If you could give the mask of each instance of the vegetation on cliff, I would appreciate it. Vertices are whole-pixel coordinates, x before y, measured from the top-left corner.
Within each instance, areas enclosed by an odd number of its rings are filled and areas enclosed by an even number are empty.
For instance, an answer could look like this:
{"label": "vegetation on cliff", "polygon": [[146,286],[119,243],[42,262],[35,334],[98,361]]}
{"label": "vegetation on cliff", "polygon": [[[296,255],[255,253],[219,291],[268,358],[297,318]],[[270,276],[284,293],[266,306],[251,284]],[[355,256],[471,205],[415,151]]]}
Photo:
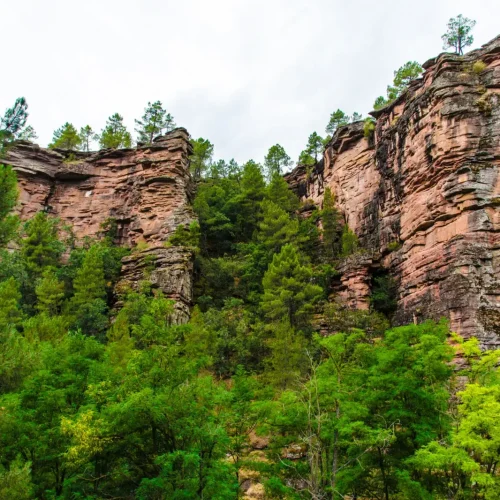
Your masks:
{"label": "vegetation on cliff", "polygon": [[[280,174],[291,161],[281,145],[271,147],[264,167],[251,160],[241,167],[234,162],[212,161],[213,145],[203,138],[193,141],[193,173],[198,182],[193,206],[199,221],[178,228],[165,245],[190,247],[195,255],[195,306],[189,324],[172,325],[173,303],[152,287],[146,276],[137,290],[126,293],[123,303],[117,304],[114,289],[126,249],[116,245],[116,224],[109,220],[97,238],[78,241],[70,229],[43,211],[22,224],[12,212],[17,200],[16,175],[9,166],[0,165],[0,499],[76,499],[127,498],[150,499],[238,499],[251,489],[268,499],[336,499],[347,498],[408,499],[494,499],[500,495],[498,473],[500,400],[499,351],[482,353],[475,338],[467,341],[450,333],[446,322],[390,326],[393,282],[381,273],[374,282],[371,311],[354,311],[342,306],[333,293],[337,264],[364,251],[336,208],[334,194],[326,187],[322,207],[300,203]],[[4,146],[26,126],[20,115],[19,125],[1,131]],[[310,136],[308,154],[317,163],[320,139]]]}

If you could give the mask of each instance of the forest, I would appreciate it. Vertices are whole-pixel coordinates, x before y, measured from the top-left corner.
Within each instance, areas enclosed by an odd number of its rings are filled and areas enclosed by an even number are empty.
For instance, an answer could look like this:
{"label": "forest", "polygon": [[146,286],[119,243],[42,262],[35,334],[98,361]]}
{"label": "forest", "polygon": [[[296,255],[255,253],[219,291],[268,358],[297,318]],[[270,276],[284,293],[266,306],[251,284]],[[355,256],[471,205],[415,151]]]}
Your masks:
{"label": "forest", "polygon": [[[108,218],[97,237],[80,239],[47,209],[22,222],[15,213],[19,192],[15,170],[0,161],[0,499],[57,499],[226,500],[242,498],[335,500],[390,499],[500,499],[500,481],[497,468],[500,457],[500,351],[482,351],[476,338],[464,339],[450,330],[446,320],[397,326],[391,322],[395,307],[394,281],[382,272],[374,278],[369,311],[344,308],[334,291],[340,263],[364,257],[365,249],[338,210],[334,195],[327,187],[321,207],[299,200],[282,175],[292,162],[280,144],[272,146],[263,162],[213,161],[213,146],[206,138],[192,139],[191,175],[197,187],[192,205],[198,221],[179,226],[164,245],[188,247],[194,254],[194,307],[188,324],[175,324],[171,319],[173,305],[147,278],[118,305],[115,289],[123,257],[143,251],[143,245],[128,248],[118,244],[116,219]],[[89,151],[92,139],[105,148],[131,147],[132,138],[116,113],[98,138],[89,125],[79,131],[69,122],[55,132],[51,148]],[[34,138],[34,131],[27,123],[27,103],[22,97],[2,118],[0,129],[0,160],[19,141]],[[138,143],[149,144],[159,134],[174,127],[172,116],[157,102],[149,105],[139,125]],[[397,98],[422,71],[420,65],[410,62],[395,73],[395,80],[377,106],[383,106]],[[314,169],[329,139],[312,133],[299,162]],[[338,110],[331,115],[327,133],[363,117]],[[373,119],[364,120],[366,137],[374,131]]]}
{"label": "forest", "polygon": [[[98,238],[78,240],[69,228],[45,211],[22,223],[13,212],[18,196],[15,172],[7,165],[0,166],[0,499],[94,499],[117,498],[160,499],[238,499],[250,486],[265,499],[450,499],[496,499],[500,494],[497,466],[500,455],[500,383],[497,371],[500,351],[481,352],[476,338],[465,340],[450,331],[445,321],[393,327],[390,320],[394,307],[393,285],[388,275],[375,278],[370,311],[344,309],[332,292],[339,262],[363,255],[364,250],[339,213],[328,188],[321,209],[300,202],[281,175],[290,158],[280,148],[272,147],[262,166],[252,160],[241,166],[234,162],[212,161],[209,141],[193,140],[192,173],[198,184],[193,206],[199,222],[179,227],[165,245],[190,247],[195,255],[195,306],[189,324],[177,325],[169,320],[173,305],[144,279],[138,292],[130,292],[119,309],[113,291],[124,256],[141,250],[116,245],[116,222],[108,218]],[[4,114],[1,136],[3,153],[26,131],[27,107],[25,102]]]}

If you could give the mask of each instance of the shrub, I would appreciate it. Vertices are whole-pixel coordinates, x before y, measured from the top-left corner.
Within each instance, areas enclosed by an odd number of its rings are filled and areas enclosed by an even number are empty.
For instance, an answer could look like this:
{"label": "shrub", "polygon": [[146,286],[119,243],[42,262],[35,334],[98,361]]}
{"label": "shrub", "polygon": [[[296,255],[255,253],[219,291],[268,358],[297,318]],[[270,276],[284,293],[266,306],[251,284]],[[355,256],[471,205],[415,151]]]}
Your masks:
{"label": "shrub", "polygon": [[480,61],[477,61],[473,64],[472,69],[475,74],[479,74],[481,73],[486,69],[487,65],[483,61],[479,60]]}
{"label": "shrub", "polygon": [[401,244],[399,241],[395,240],[387,244],[387,249],[391,252],[398,250],[400,247],[401,249]]}
{"label": "shrub", "polygon": [[372,138],[374,134],[375,130],[375,122],[372,118],[367,118],[364,122],[364,137],[368,139]]}

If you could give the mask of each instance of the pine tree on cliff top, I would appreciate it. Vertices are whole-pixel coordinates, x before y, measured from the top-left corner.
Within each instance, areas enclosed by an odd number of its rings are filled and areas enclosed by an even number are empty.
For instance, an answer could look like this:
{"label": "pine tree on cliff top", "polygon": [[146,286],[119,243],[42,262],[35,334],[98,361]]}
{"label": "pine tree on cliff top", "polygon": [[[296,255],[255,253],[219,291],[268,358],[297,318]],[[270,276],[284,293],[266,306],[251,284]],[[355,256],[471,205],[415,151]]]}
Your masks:
{"label": "pine tree on cliff top", "polygon": [[152,144],[154,138],[162,134],[164,130],[168,132],[176,126],[172,115],[162,108],[162,104],[159,100],[153,103],[149,102],[145,110],[142,120],[134,120],[137,126],[136,130],[138,134],[138,142],[149,144]]}
{"label": "pine tree on cliff top", "polygon": [[48,147],[52,149],[57,148],[72,151],[78,150],[82,144],[82,139],[79,134],[76,128],[71,123],[67,122],[65,124],[54,132],[52,141]]}
{"label": "pine tree on cliff top", "polygon": [[460,14],[455,18],[450,18],[448,25],[448,30],[442,37],[444,49],[453,48],[456,54],[463,55],[463,49],[473,44],[474,38],[470,33],[477,21],[464,17]]}
{"label": "pine tree on cliff top", "polygon": [[131,147],[132,141],[131,135],[127,130],[123,123],[123,118],[120,114],[116,113],[107,119],[106,126],[102,132],[100,139],[100,148],[126,148]]}

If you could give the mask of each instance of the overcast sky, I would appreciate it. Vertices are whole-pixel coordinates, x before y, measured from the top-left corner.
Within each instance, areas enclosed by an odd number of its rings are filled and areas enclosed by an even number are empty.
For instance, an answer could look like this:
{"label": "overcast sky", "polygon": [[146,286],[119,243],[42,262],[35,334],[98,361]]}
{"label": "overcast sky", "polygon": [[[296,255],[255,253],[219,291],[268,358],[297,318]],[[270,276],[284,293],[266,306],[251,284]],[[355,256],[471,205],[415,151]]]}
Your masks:
{"label": "overcast sky", "polygon": [[47,145],[54,130],[67,121],[78,127],[88,124],[100,132],[109,115],[118,112],[123,115],[127,126],[132,130],[148,101],[160,100],[180,125],[186,127],[192,136],[208,138],[215,144],[215,157],[243,162],[251,158],[260,162],[271,144],[280,143],[295,160],[313,130],[323,135],[331,111],[340,108],[350,114],[354,111],[366,114],[377,96],[383,94],[396,69],[409,60],[424,61],[442,52],[441,35],[445,32],[448,19],[461,13],[476,20],[474,49],[500,34],[500,0],[378,0],[44,0],[3,0],[1,26],[3,44],[1,67],[0,112],[12,105],[17,96],[25,96],[29,104],[29,122],[37,131],[40,145]]}

